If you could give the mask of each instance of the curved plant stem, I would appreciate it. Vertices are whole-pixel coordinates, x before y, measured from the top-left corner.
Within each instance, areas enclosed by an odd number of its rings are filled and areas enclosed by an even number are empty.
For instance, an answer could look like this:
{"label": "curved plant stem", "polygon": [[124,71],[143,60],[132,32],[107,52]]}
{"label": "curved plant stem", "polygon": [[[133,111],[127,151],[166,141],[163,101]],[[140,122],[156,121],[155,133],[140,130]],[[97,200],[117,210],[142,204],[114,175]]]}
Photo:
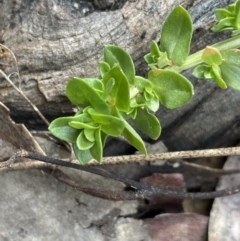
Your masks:
{"label": "curved plant stem", "polygon": [[[185,62],[182,66],[176,66],[168,67],[167,69],[173,70],[177,72],[181,72],[185,70],[193,67],[202,63],[202,54],[204,50],[201,50],[189,56]],[[240,48],[240,36],[235,36],[228,39],[217,43],[213,45],[211,46],[221,51],[223,50]]]}

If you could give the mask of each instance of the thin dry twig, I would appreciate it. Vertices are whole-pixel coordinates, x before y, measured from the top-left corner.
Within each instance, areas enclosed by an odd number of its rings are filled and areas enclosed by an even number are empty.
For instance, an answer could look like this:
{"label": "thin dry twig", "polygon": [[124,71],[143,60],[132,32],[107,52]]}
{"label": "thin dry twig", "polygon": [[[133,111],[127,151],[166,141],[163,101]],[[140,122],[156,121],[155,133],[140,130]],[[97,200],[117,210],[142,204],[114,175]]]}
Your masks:
{"label": "thin dry twig", "polygon": [[[92,160],[88,163],[84,164],[86,166],[99,166],[103,167],[105,165],[136,163],[145,162],[155,162],[161,160],[168,161],[172,161],[176,162],[176,160],[183,159],[187,159],[207,157],[220,156],[229,156],[240,155],[240,147],[232,147],[230,148],[225,148],[211,149],[191,151],[169,152],[145,155],[134,155],[116,156],[104,157],[101,164],[94,160]],[[216,177],[219,176],[232,174],[236,174],[240,172],[240,170],[227,170],[217,169],[209,167],[199,165],[192,163],[186,163],[181,160],[181,164],[186,165],[193,168],[200,169],[206,172],[208,172]],[[25,164],[19,163],[14,163],[14,170],[30,169],[37,168],[42,168],[42,164],[38,162],[35,163],[31,162],[32,163],[25,162]],[[12,166],[12,157],[5,162],[0,162],[0,171],[5,171],[4,167]],[[79,164],[79,161],[75,159],[71,159],[71,163]],[[17,159],[18,152],[16,152],[15,155]],[[63,161],[67,161],[67,159],[63,159]]]}
{"label": "thin dry twig", "polygon": [[[36,169],[42,169],[50,167],[52,167],[56,168],[56,165],[35,160],[20,162],[15,162],[15,161],[19,156],[15,153],[13,156],[6,161],[2,162],[0,162],[0,172],[13,171],[27,170]],[[225,175],[239,174],[240,170],[235,169],[227,170],[218,169],[204,166],[187,162],[182,161],[178,162],[177,160],[177,165],[180,165],[185,168],[189,168],[195,169],[196,175],[200,172],[200,176],[203,172],[205,176],[206,175],[213,177],[219,177]],[[164,161],[164,162],[169,164],[174,165],[176,162],[175,160],[167,160],[169,161]],[[79,161],[73,160],[71,160],[71,164],[72,163],[79,165]],[[158,166],[151,166],[154,168],[155,172],[158,172]],[[177,172],[181,174],[181,169],[180,171],[178,167]],[[104,167],[104,165],[101,166]]]}
{"label": "thin dry twig", "polygon": [[[153,162],[159,160],[166,160],[183,159],[187,159],[207,157],[231,156],[240,155],[240,147],[231,147],[229,148],[207,149],[206,150],[184,151],[169,152],[163,153],[154,154],[142,155],[144,154],[136,155],[126,155],[110,157],[104,157],[103,160],[102,164],[113,164],[130,163],[151,162]],[[95,160],[91,160],[87,165],[100,165]]]}
{"label": "thin dry twig", "polygon": [[41,112],[30,100],[22,91],[22,90],[19,89],[11,80],[0,68],[0,72],[3,77],[7,80],[18,93],[20,93],[20,94],[29,104],[33,109],[48,126],[49,124],[49,122],[48,121]]}
{"label": "thin dry twig", "polygon": [[[12,73],[10,76],[7,76],[0,68],[0,73],[11,85],[28,103],[32,108],[39,116],[44,122],[48,127],[50,123],[49,122],[41,112],[36,105],[34,105],[31,101],[24,93],[21,89],[21,80],[18,66],[16,57],[14,53],[7,47],[4,45],[0,44],[0,47],[7,50],[9,52],[10,52],[14,60],[15,65],[16,69],[17,72]],[[10,78],[11,75],[13,74],[16,73],[18,77],[19,84],[19,88],[14,84]],[[72,154],[72,147],[66,142],[65,141],[61,141],[61,142]]]}
{"label": "thin dry twig", "polygon": [[[0,47],[3,49],[7,50],[12,56],[14,60],[15,66],[17,72],[16,73],[18,77],[19,84],[19,88],[13,83],[9,76],[7,76],[0,68],[0,72],[2,76],[6,79],[17,92],[26,100],[33,109],[48,126],[49,124],[49,122],[41,112],[29,99],[23,92],[21,89],[21,82],[20,75],[18,67],[17,60],[15,55],[9,48],[4,45],[0,44]],[[13,72],[11,75],[14,74]]]}
{"label": "thin dry twig", "polygon": [[[6,50],[11,54],[14,60],[16,71],[16,72],[11,73],[9,77],[9,79],[11,75],[16,74],[17,74],[19,83],[19,89],[21,89],[21,80],[19,72],[19,70],[16,57],[15,55],[7,46],[0,44],[1,50],[4,51],[5,54]],[[3,55],[5,55],[4,53]]]}
{"label": "thin dry twig", "polygon": [[[142,183],[123,177],[113,174],[103,169],[89,166],[85,166],[74,163],[72,163],[53,158],[48,157],[34,152],[29,152],[25,150],[21,150],[14,155],[8,163],[13,165],[13,161],[20,157],[22,157],[37,160],[44,162],[49,163],[60,166],[64,166],[66,167],[84,171],[122,182],[122,183],[135,189],[137,191],[131,191],[127,194],[126,192],[109,192],[105,190],[101,190],[100,193],[94,194],[94,189],[88,190],[90,195],[105,195],[105,198],[109,198],[112,200],[124,200],[143,199],[151,197],[153,195],[160,194],[164,196],[168,196],[183,199],[187,198],[194,199],[209,199],[226,196],[238,193],[240,192],[240,185],[233,187],[220,190],[212,192],[194,193],[169,190],[165,188],[161,188]],[[75,184],[70,185],[71,179],[67,181],[63,178],[65,183],[76,188]],[[83,187],[79,187],[78,191]],[[87,192],[86,190],[83,192]],[[116,199],[113,198],[116,197]]]}

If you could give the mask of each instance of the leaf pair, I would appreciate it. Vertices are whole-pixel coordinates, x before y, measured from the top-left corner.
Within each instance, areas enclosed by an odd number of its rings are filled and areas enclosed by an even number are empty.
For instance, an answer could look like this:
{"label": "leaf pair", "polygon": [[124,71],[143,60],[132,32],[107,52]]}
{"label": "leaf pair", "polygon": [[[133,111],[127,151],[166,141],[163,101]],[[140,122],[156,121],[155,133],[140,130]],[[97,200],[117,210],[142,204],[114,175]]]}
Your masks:
{"label": "leaf pair", "polygon": [[226,30],[233,30],[232,35],[232,36],[236,35],[240,33],[240,0],[238,0],[233,4],[229,5],[228,8],[224,9],[225,8],[216,9],[215,12],[216,17],[218,21],[218,23],[214,26],[213,26],[211,30],[215,32],[218,32]]}
{"label": "leaf pair", "polygon": [[227,88],[227,86],[225,82],[222,78],[220,66],[222,63],[223,59],[221,53],[217,49],[210,46],[209,46],[205,48],[202,54],[202,60],[206,63],[196,67],[193,72],[193,75],[198,78],[205,78],[206,80],[211,79],[215,79],[216,82],[220,88],[225,89]]}
{"label": "leaf pair", "polygon": [[167,53],[165,52],[160,51],[159,47],[156,42],[156,41],[153,40],[150,46],[150,53],[146,54],[144,57],[145,61],[149,64],[148,65],[151,69],[158,68],[162,68],[166,66],[171,64],[171,62],[168,58]]}
{"label": "leaf pair", "polygon": [[[169,70],[167,70],[167,66],[173,66],[171,65],[181,66],[186,60],[189,54],[190,45],[192,36],[192,21],[188,12],[182,6],[177,6],[169,15],[164,23],[161,35],[160,46],[154,41],[151,44],[150,49],[150,53],[144,56],[146,61],[152,69],[148,75],[148,79],[150,82],[158,100],[166,107],[171,109],[179,107],[190,101],[194,93],[193,87],[190,81],[180,74]],[[152,102],[156,107],[155,101]]]}
{"label": "leaf pair", "polygon": [[159,68],[163,68],[167,65],[172,65],[181,66],[186,60],[189,54],[191,40],[193,27],[191,18],[188,12],[181,6],[177,6],[169,15],[164,23],[162,30],[160,42],[160,49],[155,41],[153,41],[150,47],[150,53],[144,56],[145,60],[149,65],[153,69],[155,65]]}
{"label": "leaf pair", "polygon": [[214,79],[218,85],[220,87],[225,90],[228,86],[236,90],[240,90],[240,84],[239,86],[240,80],[239,78],[240,74],[240,51],[237,49],[231,49],[222,51],[218,51],[218,50],[212,47],[207,47],[203,52],[202,58],[205,63],[196,67],[193,72],[193,75],[198,78],[203,78],[207,80]]}

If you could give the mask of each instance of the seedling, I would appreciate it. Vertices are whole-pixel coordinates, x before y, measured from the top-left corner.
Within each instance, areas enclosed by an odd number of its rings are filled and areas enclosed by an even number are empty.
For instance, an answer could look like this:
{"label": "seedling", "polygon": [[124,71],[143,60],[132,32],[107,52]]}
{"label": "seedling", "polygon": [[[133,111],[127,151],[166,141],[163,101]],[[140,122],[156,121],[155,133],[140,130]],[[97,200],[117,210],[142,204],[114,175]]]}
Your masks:
{"label": "seedling", "polygon": [[216,9],[216,15],[218,22],[211,30],[215,32],[227,30],[232,32],[232,37],[224,41],[215,44],[193,54],[189,55],[190,46],[193,32],[193,25],[189,13],[181,6],[175,7],[166,20],[163,26],[159,45],[153,40],[150,46],[150,52],[144,58],[150,68],[147,78],[136,76],[133,60],[127,52],[118,46],[108,45],[104,47],[104,60],[99,63],[99,76],[91,78],[83,78],[75,77],[70,80],[66,88],[66,93],[70,101],[78,107],[78,112],[73,116],[56,118],[48,128],[53,135],[72,144],[75,155],[82,165],[93,159],[101,163],[106,139],[109,136],[117,137],[122,136],[137,149],[147,155],[144,143],[140,136],[128,122],[129,120],[152,139],[158,139],[161,133],[161,126],[159,120],[154,114],[162,105],[170,109],[175,109],[189,102],[194,94],[194,88],[191,82],[181,74],[181,71],[194,67],[193,76],[208,80],[215,80],[218,86],[224,90],[229,87],[240,91],[240,51],[236,48],[240,48],[240,0],[232,4],[226,9]]}

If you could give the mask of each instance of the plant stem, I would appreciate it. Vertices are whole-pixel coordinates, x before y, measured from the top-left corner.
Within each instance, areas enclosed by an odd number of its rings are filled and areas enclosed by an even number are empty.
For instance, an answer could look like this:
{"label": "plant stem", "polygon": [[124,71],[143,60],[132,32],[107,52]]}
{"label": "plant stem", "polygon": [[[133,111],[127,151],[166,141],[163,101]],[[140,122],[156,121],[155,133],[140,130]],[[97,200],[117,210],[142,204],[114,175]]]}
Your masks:
{"label": "plant stem", "polygon": [[[182,71],[193,67],[202,63],[203,62],[202,58],[202,54],[204,50],[201,50],[189,56],[183,65],[179,66],[174,66],[166,68],[177,72],[182,72]],[[221,51],[223,50],[240,48],[240,36],[238,35],[239,36],[235,36],[223,41],[217,43],[213,45],[211,46]]]}

